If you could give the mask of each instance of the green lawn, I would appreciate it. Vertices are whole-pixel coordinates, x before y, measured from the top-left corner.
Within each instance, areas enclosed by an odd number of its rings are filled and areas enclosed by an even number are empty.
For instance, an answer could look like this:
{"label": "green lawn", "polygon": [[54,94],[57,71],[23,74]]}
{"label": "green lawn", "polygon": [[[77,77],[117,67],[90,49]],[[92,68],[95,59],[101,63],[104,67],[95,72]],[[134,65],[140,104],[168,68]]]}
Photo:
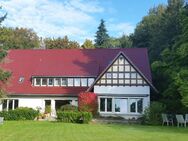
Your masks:
{"label": "green lawn", "polygon": [[1,125],[0,126],[0,141],[184,141],[188,140],[188,128],[167,127],[155,126],[130,125],[103,124],[72,124],[68,123],[48,122],[26,121],[8,121]]}

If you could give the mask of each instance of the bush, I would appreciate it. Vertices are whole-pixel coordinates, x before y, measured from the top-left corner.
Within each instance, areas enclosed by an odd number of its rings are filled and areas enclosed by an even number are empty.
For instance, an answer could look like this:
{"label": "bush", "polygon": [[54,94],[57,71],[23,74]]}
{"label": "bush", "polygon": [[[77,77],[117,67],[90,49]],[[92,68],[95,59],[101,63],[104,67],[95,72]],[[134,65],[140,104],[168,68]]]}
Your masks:
{"label": "bush", "polygon": [[86,112],[70,111],[58,111],[57,114],[57,120],[59,121],[71,123],[88,123],[90,122],[92,118],[92,114],[90,112]]}
{"label": "bush", "polygon": [[73,105],[68,104],[66,105],[61,106],[60,110],[65,111],[78,111],[78,107]]}
{"label": "bush", "polygon": [[4,111],[0,112],[0,116],[4,117],[5,120],[34,120],[35,118],[36,117],[37,117],[39,113],[38,111],[31,108],[23,107],[19,108],[18,108],[14,110]]}
{"label": "bush", "polygon": [[45,113],[51,113],[51,106],[49,105],[48,104],[45,108]]}
{"label": "bush", "polygon": [[82,92],[84,93],[80,93],[78,97],[78,103],[79,111],[90,112],[94,115],[98,114],[97,113],[98,106],[97,101],[97,95],[95,93],[89,92]]}
{"label": "bush", "polygon": [[149,108],[147,108],[144,112],[144,114],[142,118],[142,123],[145,124],[156,125],[161,124],[162,121],[161,114],[165,112],[165,108],[164,104],[163,104],[159,102],[152,102]]}

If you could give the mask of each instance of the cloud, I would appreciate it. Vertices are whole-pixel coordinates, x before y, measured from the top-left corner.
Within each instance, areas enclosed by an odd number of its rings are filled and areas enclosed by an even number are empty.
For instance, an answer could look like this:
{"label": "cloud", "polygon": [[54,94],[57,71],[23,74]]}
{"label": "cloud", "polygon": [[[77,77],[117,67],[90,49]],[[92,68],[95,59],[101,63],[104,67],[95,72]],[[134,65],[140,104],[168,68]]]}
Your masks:
{"label": "cloud", "polygon": [[35,30],[39,36],[46,37],[56,37],[68,35],[71,38],[80,41],[79,37],[85,38],[89,35],[91,31],[86,27],[96,24],[95,18],[90,14],[103,12],[105,10],[98,5],[100,4],[96,1],[91,2],[89,1],[76,0],[64,1],[40,0],[4,0],[0,3],[8,13],[8,17],[3,23],[4,26],[15,27],[20,27],[31,28]]}
{"label": "cloud", "polygon": [[109,27],[106,27],[110,30],[109,31],[114,33],[114,35],[119,36],[123,35],[124,34],[128,35],[134,32],[135,27],[136,26],[130,23],[125,22],[123,23],[115,23],[117,24],[113,23],[111,23],[110,22]]}

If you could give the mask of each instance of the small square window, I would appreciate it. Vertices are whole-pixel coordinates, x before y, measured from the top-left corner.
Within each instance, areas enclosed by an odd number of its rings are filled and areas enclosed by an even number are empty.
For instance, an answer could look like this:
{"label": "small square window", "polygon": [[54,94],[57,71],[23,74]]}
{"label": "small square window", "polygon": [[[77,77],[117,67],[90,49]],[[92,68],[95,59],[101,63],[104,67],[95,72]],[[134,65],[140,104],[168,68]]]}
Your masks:
{"label": "small square window", "polygon": [[130,84],[130,80],[125,80],[125,84]]}
{"label": "small square window", "polygon": [[113,71],[116,72],[117,72],[118,68],[117,66],[113,66]]}
{"label": "small square window", "polygon": [[80,86],[80,78],[74,78],[74,86]]}
{"label": "small square window", "polygon": [[123,56],[120,56],[119,59],[119,64],[124,64],[124,60]]}
{"label": "small square window", "polygon": [[61,81],[61,86],[67,86],[67,78],[62,78]]}
{"label": "small square window", "polygon": [[68,78],[68,86],[73,86],[73,78]]}
{"label": "small square window", "polygon": [[53,78],[49,78],[48,81],[48,86],[53,86]]}
{"label": "small square window", "polygon": [[137,82],[139,84],[143,84],[143,80],[142,79],[138,79]]}
{"label": "small square window", "polygon": [[88,78],[88,86],[91,86],[95,79],[93,78]]}
{"label": "small square window", "polygon": [[123,84],[124,82],[121,78],[119,81],[119,84]]}
{"label": "small square window", "polygon": [[117,84],[117,80],[115,78],[113,81],[113,84]]}
{"label": "small square window", "polygon": [[124,71],[124,66],[119,66],[119,71],[122,72]]}
{"label": "small square window", "polygon": [[105,80],[103,79],[101,79],[101,84],[105,84]]}
{"label": "small square window", "polygon": [[125,78],[130,78],[130,73],[125,73]]}
{"label": "small square window", "polygon": [[124,78],[124,74],[123,73],[119,73],[119,78]]}
{"label": "small square window", "polygon": [[81,86],[87,86],[87,78],[81,78]]}
{"label": "small square window", "polygon": [[111,80],[107,79],[107,84],[111,84]]}
{"label": "small square window", "polygon": [[106,73],[106,78],[112,78],[112,73]]}
{"label": "small square window", "polygon": [[136,84],[136,80],[132,79],[131,82],[131,84]]}
{"label": "small square window", "polygon": [[41,78],[35,78],[35,84],[36,86],[40,86],[41,84]]}
{"label": "small square window", "polygon": [[42,86],[46,86],[47,84],[47,78],[42,78]]}
{"label": "small square window", "polygon": [[128,72],[130,72],[130,66],[128,65],[125,66],[125,71]]}
{"label": "small square window", "polygon": [[113,73],[113,78],[117,78],[118,74],[117,76],[117,73]]}
{"label": "small square window", "polygon": [[22,75],[19,79],[19,83],[23,83],[24,79],[24,77]]}
{"label": "small square window", "polygon": [[60,86],[60,78],[54,78],[54,86]]}
{"label": "small square window", "polygon": [[131,73],[131,78],[136,78],[136,73]]}

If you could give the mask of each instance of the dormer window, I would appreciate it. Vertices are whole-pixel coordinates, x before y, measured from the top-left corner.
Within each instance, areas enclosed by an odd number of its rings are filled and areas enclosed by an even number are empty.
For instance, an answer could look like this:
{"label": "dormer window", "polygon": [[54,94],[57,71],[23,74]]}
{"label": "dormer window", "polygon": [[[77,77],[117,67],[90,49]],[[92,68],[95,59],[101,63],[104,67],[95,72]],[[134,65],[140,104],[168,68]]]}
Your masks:
{"label": "dormer window", "polygon": [[19,79],[19,83],[23,83],[24,79],[24,77],[22,75]]}
{"label": "dormer window", "polygon": [[48,81],[48,86],[53,86],[53,78],[49,78]]}
{"label": "dormer window", "polygon": [[47,84],[47,78],[42,78],[42,86],[46,86]]}
{"label": "dormer window", "polygon": [[60,86],[60,78],[54,78],[54,86]]}
{"label": "dormer window", "polygon": [[41,84],[41,79],[39,78],[35,78],[35,86],[40,86]]}

